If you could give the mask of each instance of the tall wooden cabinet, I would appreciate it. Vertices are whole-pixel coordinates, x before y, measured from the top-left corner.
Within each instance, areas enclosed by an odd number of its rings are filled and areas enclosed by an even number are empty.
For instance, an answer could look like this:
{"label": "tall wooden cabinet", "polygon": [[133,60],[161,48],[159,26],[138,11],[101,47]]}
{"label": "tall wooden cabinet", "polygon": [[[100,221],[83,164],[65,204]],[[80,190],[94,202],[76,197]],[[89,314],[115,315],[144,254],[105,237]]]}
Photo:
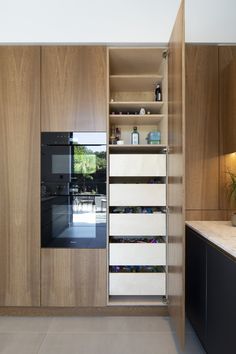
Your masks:
{"label": "tall wooden cabinet", "polygon": [[106,107],[107,109],[106,94],[107,86],[106,47],[98,46],[43,46],[41,50],[41,81],[42,85],[41,92],[41,131],[106,131]]}
{"label": "tall wooden cabinet", "polygon": [[0,149],[1,153],[0,162],[0,260],[0,306],[40,306],[40,166],[40,47],[10,47],[0,47]]}
{"label": "tall wooden cabinet", "polygon": [[[131,233],[164,238],[158,245],[145,244],[138,248],[143,254],[136,252],[137,247],[133,247],[131,253],[129,245],[116,245],[111,243],[110,267],[120,262],[136,265],[165,266],[164,271],[156,272],[153,277],[143,273],[138,279],[139,285],[133,284],[132,296],[144,295],[149,297],[148,302],[138,306],[160,304],[160,311],[167,308],[175,323],[182,343],[184,342],[184,155],[185,148],[184,135],[185,96],[184,9],[182,3],[176,20],[168,47],[164,49],[139,48],[121,51],[111,48],[112,58],[110,80],[111,95],[108,99],[108,77],[107,48],[100,46],[57,46],[0,48],[0,108],[1,122],[0,141],[2,158],[0,162],[1,172],[0,176],[1,200],[0,248],[2,253],[0,260],[0,306],[83,307],[107,307],[117,305],[108,302],[109,276],[106,250],[66,249],[40,249],[40,200],[40,132],[71,131],[107,131],[107,121],[115,122],[116,117],[124,127],[126,145],[128,145],[128,126],[138,124],[145,135],[138,151],[126,146],[109,147],[112,163],[118,158],[125,159],[129,166],[125,170],[126,183],[117,183],[120,171],[115,170],[110,188],[110,207],[128,206],[122,201],[129,194],[130,199],[126,202],[141,207],[168,207],[168,210],[151,215],[118,215],[111,213],[113,220],[110,225],[111,237],[127,236]],[[159,148],[148,146],[145,137],[149,131],[154,130],[159,125],[162,133],[161,153]],[[141,107],[153,112],[149,115],[132,115],[112,116],[113,111],[120,112],[135,111]],[[162,82],[164,102],[155,102],[154,92],[156,82]],[[124,68],[121,62],[126,59],[126,55],[131,55],[127,71],[119,72],[119,67]],[[132,170],[131,159],[136,167],[145,164],[147,169],[144,175],[137,170]],[[163,294],[168,296],[168,307],[158,300]],[[129,285],[125,284],[123,295],[130,296]],[[147,178],[159,178],[158,183],[148,183]],[[137,231],[137,216],[144,221]],[[110,286],[110,295],[120,296],[115,285],[115,294]],[[136,177],[143,180],[137,191]],[[160,169],[154,171],[151,164],[157,164]],[[123,274],[117,284],[124,284]],[[146,222],[149,230],[141,229]],[[152,295],[156,295],[155,302],[150,301]],[[142,284],[144,293],[138,294]],[[116,278],[111,273],[110,282]]]}

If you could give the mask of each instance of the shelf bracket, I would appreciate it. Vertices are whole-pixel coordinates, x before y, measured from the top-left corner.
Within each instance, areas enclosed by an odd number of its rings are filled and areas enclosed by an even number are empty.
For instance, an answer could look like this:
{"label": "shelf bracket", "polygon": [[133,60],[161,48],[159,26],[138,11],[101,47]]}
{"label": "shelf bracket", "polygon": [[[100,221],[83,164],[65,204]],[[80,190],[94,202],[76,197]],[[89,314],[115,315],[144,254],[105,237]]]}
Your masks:
{"label": "shelf bracket", "polygon": [[168,305],[169,303],[168,297],[167,296],[163,296],[162,299],[163,304]]}
{"label": "shelf bracket", "polygon": [[166,59],[168,57],[169,53],[169,51],[167,49],[163,51],[162,55],[163,59]]}

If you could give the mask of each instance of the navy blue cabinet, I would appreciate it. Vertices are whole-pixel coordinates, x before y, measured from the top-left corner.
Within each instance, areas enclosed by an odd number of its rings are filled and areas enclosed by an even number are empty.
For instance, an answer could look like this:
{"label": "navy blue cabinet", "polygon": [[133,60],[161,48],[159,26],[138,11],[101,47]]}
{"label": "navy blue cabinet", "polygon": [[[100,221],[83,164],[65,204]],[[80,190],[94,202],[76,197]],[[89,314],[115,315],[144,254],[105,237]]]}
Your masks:
{"label": "navy blue cabinet", "polygon": [[204,348],[206,344],[206,286],[207,288],[206,279],[206,254],[207,246],[205,241],[195,232],[191,229],[187,227],[186,234],[186,247],[187,251],[186,256],[186,309],[187,315],[199,338]]}
{"label": "navy blue cabinet", "polygon": [[235,338],[236,334],[235,330],[236,320],[236,261],[223,253],[219,250],[210,245],[207,245],[207,329],[206,333],[207,337],[207,352],[217,354],[227,353],[228,354],[236,354],[236,343]]}
{"label": "navy blue cabinet", "polygon": [[212,354],[223,354],[221,353],[233,354],[236,352],[235,337],[236,311],[236,260],[223,252],[192,229],[188,227],[186,229],[186,312],[189,319],[201,342],[207,353]]}

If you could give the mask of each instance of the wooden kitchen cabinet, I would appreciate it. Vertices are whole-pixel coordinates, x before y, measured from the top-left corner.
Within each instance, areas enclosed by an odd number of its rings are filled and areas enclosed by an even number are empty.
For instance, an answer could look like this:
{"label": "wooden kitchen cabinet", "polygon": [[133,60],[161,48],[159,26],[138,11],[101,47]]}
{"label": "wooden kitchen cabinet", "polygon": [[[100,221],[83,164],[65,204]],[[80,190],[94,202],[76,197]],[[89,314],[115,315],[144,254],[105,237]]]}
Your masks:
{"label": "wooden kitchen cabinet", "polygon": [[220,46],[219,49],[219,84],[220,90],[219,94],[220,106],[220,117],[222,145],[222,153],[227,154],[236,152],[236,128],[235,124],[236,120],[236,46]]}
{"label": "wooden kitchen cabinet", "polygon": [[[218,82],[218,45],[206,45],[186,44],[186,148],[186,209],[190,211],[209,210],[215,210],[219,208],[219,124],[218,113],[219,109]],[[192,220],[191,217],[186,220]]]}
{"label": "wooden kitchen cabinet", "polygon": [[0,306],[40,306],[40,300],[40,47],[20,46],[0,46],[0,149],[1,153],[0,164],[0,273]]}
{"label": "wooden kitchen cabinet", "polygon": [[43,46],[41,49],[41,79],[42,83],[41,96],[41,131],[106,131],[107,111],[107,75],[106,52],[106,47],[100,46]]}
{"label": "wooden kitchen cabinet", "polygon": [[[0,259],[0,306],[22,306],[17,311],[24,313],[24,306],[41,306],[37,313],[72,313],[66,307],[77,307],[77,314],[80,307],[89,307],[94,314],[98,313],[97,306],[106,308],[104,313],[118,313],[117,305],[129,314],[137,314],[140,307],[145,314],[153,307],[152,315],[155,311],[152,295],[160,296],[158,303],[160,313],[168,313],[172,318],[182,345],[184,345],[185,307],[184,284],[184,177],[185,83],[184,3],[182,1],[173,29],[168,46],[156,50],[151,47],[124,49],[122,57],[120,48],[110,48],[119,62],[118,67],[123,68],[122,60],[126,58],[126,53],[131,52],[129,71],[109,71],[107,48],[102,46],[54,46],[32,47],[10,47],[0,59],[0,108],[1,120],[0,143],[2,158],[0,162],[1,171],[0,178],[1,200],[0,249],[2,253]],[[143,185],[139,186],[142,191],[143,200],[138,200],[138,204],[150,206],[150,191],[156,192],[154,206],[158,203],[162,207],[166,205],[166,196],[168,192],[168,222],[163,212],[158,215],[146,215],[151,221],[149,231],[145,230],[149,236],[157,233],[166,238],[164,244],[151,249],[139,247],[147,251],[148,258],[154,253],[154,259],[161,252],[160,262],[165,268],[162,272],[154,274],[132,274],[127,277],[112,274],[109,281],[113,282],[115,295],[120,291],[124,295],[147,295],[149,300],[138,303],[136,299],[120,302],[108,303],[107,281],[109,277],[107,263],[108,253],[106,249],[41,249],[41,265],[40,261],[40,202],[40,132],[105,131],[109,134],[106,123],[109,117],[114,111],[123,112],[119,117],[121,121],[113,123],[119,126],[124,117],[132,128],[137,122],[147,126],[142,132],[142,141],[133,158],[147,161],[147,151],[152,154],[156,148],[148,144],[145,138],[149,132],[160,129],[162,136],[161,149],[169,151],[168,162],[159,166],[161,170],[153,172],[152,165],[148,165],[144,176]],[[162,82],[163,98],[162,102],[155,101],[155,92],[156,84]],[[107,147],[108,154],[117,152],[117,146],[122,152],[133,151],[125,145]],[[153,183],[147,180],[151,176],[159,176],[161,183]],[[137,194],[129,190],[130,201],[134,203]],[[128,129],[122,128],[123,133],[127,132],[125,139],[127,146],[130,137]],[[165,70],[155,71],[161,62],[165,63]],[[144,171],[140,166],[135,166],[137,174],[143,175]],[[152,114],[139,115],[141,107]],[[160,63],[152,53],[159,52]],[[163,301],[162,295],[168,296],[168,302]],[[124,170],[133,177],[133,170]],[[135,258],[134,263],[147,260],[140,259]],[[43,212],[50,208],[46,202]],[[113,122],[117,117],[111,116],[109,121]],[[50,232],[51,225],[49,221],[47,226]],[[4,309],[5,313],[10,313],[10,309]],[[169,235],[165,236],[167,228]],[[132,232],[137,233],[133,227]],[[111,90],[106,86],[111,85]]]}
{"label": "wooden kitchen cabinet", "polygon": [[91,307],[106,306],[107,300],[107,287],[106,283],[107,279],[106,256],[106,249],[41,249],[41,260],[42,264],[41,271],[41,306],[66,307]]}

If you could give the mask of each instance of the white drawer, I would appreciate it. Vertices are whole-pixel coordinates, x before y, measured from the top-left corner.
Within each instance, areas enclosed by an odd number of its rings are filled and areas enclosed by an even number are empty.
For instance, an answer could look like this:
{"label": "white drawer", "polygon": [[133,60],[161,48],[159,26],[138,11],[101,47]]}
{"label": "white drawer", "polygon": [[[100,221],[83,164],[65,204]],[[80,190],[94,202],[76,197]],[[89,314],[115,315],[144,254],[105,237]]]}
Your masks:
{"label": "white drawer", "polygon": [[109,273],[109,294],[112,295],[162,295],[166,294],[166,273]]}
{"label": "white drawer", "polygon": [[166,184],[110,184],[110,206],[166,206]]}
{"label": "white drawer", "polygon": [[145,243],[136,243],[138,244],[132,243],[110,243],[109,248],[109,261],[110,265],[166,265],[166,244],[164,243],[157,244]]}
{"label": "white drawer", "polygon": [[110,230],[109,231],[110,236],[126,236],[124,235],[131,236],[166,236],[166,215],[161,213],[147,214],[142,214],[136,213],[138,214],[126,214],[110,214],[109,219],[110,219],[109,226]]}
{"label": "white drawer", "polygon": [[110,176],[166,176],[166,155],[162,154],[110,154]]}

